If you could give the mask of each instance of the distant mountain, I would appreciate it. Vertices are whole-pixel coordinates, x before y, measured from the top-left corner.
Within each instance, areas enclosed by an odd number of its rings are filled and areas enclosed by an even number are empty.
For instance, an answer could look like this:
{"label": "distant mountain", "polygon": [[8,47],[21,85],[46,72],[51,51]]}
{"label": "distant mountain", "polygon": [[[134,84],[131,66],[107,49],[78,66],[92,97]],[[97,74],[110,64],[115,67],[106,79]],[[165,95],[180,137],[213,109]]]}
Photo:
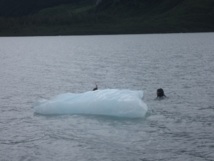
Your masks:
{"label": "distant mountain", "polygon": [[0,0],[0,16],[22,16],[36,13],[37,12],[42,9],[49,7],[57,6],[57,5],[73,3],[78,3],[82,1],[83,0]]}
{"label": "distant mountain", "polygon": [[0,0],[0,35],[59,35],[82,34],[118,34],[141,33],[160,33],[183,32],[206,32],[214,31],[214,0]]}

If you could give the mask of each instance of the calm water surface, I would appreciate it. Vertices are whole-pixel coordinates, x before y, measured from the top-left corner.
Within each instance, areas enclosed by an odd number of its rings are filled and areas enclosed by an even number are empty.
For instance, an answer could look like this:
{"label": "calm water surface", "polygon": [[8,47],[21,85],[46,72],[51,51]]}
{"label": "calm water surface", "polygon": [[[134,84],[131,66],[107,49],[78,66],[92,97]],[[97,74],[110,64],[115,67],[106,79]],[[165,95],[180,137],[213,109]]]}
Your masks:
{"label": "calm water surface", "polygon": [[[142,35],[97,36],[37,37],[0,37],[0,85],[0,161],[127,161],[152,161],[156,160],[171,161],[212,161],[214,157],[214,65],[214,33],[199,33],[195,34],[164,34]],[[44,98],[49,98],[62,93],[71,92],[77,93],[91,90],[96,82],[100,89],[110,88],[140,90],[144,90],[145,94],[144,102],[148,105],[149,110],[145,119],[130,119],[89,115],[77,115],[45,116],[35,115],[32,107],[35,102]],[[164,88],[168,99],[159,101],[154,100],[156,89],[160,87]]]}

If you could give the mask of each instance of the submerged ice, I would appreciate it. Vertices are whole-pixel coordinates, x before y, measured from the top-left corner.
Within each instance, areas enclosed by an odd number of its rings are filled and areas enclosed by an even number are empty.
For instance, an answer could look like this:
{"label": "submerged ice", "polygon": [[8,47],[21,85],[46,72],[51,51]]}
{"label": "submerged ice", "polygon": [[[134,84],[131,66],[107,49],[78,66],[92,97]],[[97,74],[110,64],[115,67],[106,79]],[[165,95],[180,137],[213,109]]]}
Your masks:
{"label": "submerged ice", "polygon": [[90,91],[83,93],[69,93],[61,94],[49,100],[45,100],[37,102],[34,106],[35,113],[39,114],[48,115],[73,114],[86,114],[103,115],[121,117],[135,118],[144,117],[148,109],[146,104],[142,101],[143,95],[143,91],[139,90],[128,90],[108,89],[103,90]]}

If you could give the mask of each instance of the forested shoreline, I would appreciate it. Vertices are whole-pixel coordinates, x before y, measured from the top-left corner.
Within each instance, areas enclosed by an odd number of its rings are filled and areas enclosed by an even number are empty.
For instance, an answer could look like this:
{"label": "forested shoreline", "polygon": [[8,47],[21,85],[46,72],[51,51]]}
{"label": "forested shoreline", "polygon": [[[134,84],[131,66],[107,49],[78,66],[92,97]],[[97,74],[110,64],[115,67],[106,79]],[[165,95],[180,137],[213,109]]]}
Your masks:
{"label": "forested shoreline", "polygon": [[31,36],[54,35],[79,35],[114,34],[130,34],[153,33],[166,33],[189,32],[214,32],[214,0],[176,0],[172,1],[168,0],[153,0],[149,1],[145,0],[137,0],[133,1],[123,0],[103,0],[99,3],[94,0],[65,0],[60,3],[56,0],[51,2],[48,0],[44,0],[42,5],[42,1],[37,1],[37,6],[31,10],[33,4],[24,11],[17,12],[21,10],[23,5],[19,4],[19,10],[13,9],[9,12],[1,12],[0,19],[0,36]]}

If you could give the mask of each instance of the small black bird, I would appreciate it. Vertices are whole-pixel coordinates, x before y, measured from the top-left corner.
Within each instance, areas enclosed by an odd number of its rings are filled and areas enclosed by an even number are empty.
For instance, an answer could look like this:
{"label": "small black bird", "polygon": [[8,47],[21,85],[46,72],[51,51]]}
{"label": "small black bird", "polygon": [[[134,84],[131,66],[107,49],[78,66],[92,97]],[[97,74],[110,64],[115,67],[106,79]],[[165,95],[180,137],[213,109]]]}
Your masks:
{"label": "small black bird", "polygon": [[93,91],[98,90],[98,88],[97,84],[95,84],[96,86],[97,87],[93,88]]}

